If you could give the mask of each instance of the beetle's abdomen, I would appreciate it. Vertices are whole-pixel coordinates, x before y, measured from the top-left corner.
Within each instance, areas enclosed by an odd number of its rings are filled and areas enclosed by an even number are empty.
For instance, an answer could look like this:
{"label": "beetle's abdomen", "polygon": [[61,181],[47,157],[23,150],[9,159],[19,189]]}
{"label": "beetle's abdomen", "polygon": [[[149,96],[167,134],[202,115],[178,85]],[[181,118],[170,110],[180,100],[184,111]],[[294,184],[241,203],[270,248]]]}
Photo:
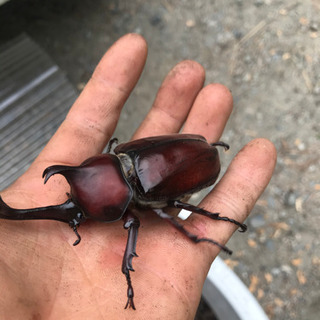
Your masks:
{"label": "beetle's abdomen", "polygon": [[143,200],[162,200],[175,199],[187,194],[195,192],[214,183],[216,180],[220,171],[220,164],[218,152],[216,148],[209,145],[206,141],[192,140],[179,140],[163,145],[159,145],[154,148],[150,148],[139,151],[134,161],[135,169],[141,185],[141,189],[139,193]]}

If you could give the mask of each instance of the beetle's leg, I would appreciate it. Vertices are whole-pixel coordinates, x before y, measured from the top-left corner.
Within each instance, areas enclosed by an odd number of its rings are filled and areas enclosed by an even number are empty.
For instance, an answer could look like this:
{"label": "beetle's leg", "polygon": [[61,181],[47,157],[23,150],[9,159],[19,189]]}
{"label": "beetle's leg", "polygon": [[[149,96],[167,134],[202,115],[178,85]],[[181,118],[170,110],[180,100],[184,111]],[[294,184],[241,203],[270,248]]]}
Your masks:
{"label": "beetle's leg", "polygon": [[109,142],[106,149],[106,153],[110,153],[111,149],[113,145],[113,144],[117,144],[118,143],[118,139],[116,138],[112,138]]}
{"label": "beetle's leg", "polygon": [[172,216],[166,213],[161,209],[153,209],[160,217],[170,222],[174,227],[185,235],[191,240],[195,243],[204,242],[208,242],[213,244],[217,246],[222,250],[227,253],[231,255],[232,251],[225,246],[211,239],[207,238],[200,238],[196,235],[191,233],[185,229],[183,225],[182,225]]}
{"label": "beetle's leg", "polygon": [[212,146],[220,146],[224,147],[225,150],[229,150],[230,146],[228,144],[221,141],[218,141],[218,142],[210,144]]}
{"label": "beetle's leg", "polygon": [[128,299],[125,308],[125,310],[128,306],[135,310],[135,306],[133,301],[134,293],[131,281],[130,275],[130,271],[134,271],[132,265],[132,261],[133,257],[139,257],[136,253],[136,244],[137,240],[138,230],[140,223],[139,219],[131,212],[127,211],[124,217],[124,228],[128,230],[128,236],[127,243],[123,259],[122,266],[122,271],[126,278],[128,287],[127,290],[127,295]]}
{"label": "beetle's leg", "polygon": [[76,217],[69,221],[69,226],[72,228],[76,235],[78,239],[73,243],[73,246],[75,246],[79,244],[81,240],[81,236],[79,234],[77,230],[80,225],[80,224],[83,220],[83,214],[79,212],[80,213],[77,213]]}
{"label": "beetle's leg", "polygon": [[176,200],[175,200],[168,203],[168,206],[171,207],[188,210],[198,214],[200,214],[210,218],[214,220],[218,220],[225,221],[232,223],[238,226],[241,230],[238,231],[243,232],[247,231],[247,226],[233,219],[226,217],[221,217],[219,213],[213,213],[206,210],[193,205]]}

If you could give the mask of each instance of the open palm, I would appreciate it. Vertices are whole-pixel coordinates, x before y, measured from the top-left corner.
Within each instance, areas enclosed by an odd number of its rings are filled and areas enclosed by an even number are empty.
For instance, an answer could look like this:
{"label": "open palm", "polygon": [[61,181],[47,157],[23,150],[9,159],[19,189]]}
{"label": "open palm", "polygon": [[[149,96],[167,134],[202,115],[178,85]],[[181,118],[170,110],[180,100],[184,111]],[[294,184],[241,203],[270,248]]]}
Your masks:
{"label": "open palm", "polygon": [[[123,229],[121,221],[108,224],[88,221],[79,228],[83,241],[76,247],[71,246],[76,239],[74,234],[67,224],[53,221],[0,221],[0,284],[2,291],[0,302],[0,319],[193,319],[200,299],[202,287],[209,267],[219,251],[217,247],[206,243],[194,244],[167,223],[148,210],[139,214],[141,223],[137,247],[138,258],[133,259],[134,272],[131,276],[135,293],[136,310],[125,309],[127,284],[121,270],[121,264],[126,242],[127,231]],[[136,84],[143,69],[147,53],[146,43],[141,36],[129,34],[117,41],[102,58],[91,79],[57,132],[26,173],[10,187],[0,193],[3,200],[13,208],[27,208],[59,204],[65,201],[70,187],[62,176],[53,176],[45,186],[41,177],[44,168],[54,164],[78,165],[87,158],[100,153],[113,134],[123,105]],[[204,69],[194,61],[183,61],[173,68],[164,81],[150,111],[132,138],[177,133],[183,127],[183,132],[201,134],[210,142],[219,140],[232,109],[232,98],[228,89],[218,84],[210,84],[203,88]],[[256,139],[248,144],[234,159],[224,177],[200,205],[206,209],[240,221],[245,219],[270,179],[275,164],[276,154],[273,145],[265,139]],[[218,221],[213,221],[205,217],[192,215],[185,223],[186,228],[197,235],[225,243],[236,229],[234,225]]]}

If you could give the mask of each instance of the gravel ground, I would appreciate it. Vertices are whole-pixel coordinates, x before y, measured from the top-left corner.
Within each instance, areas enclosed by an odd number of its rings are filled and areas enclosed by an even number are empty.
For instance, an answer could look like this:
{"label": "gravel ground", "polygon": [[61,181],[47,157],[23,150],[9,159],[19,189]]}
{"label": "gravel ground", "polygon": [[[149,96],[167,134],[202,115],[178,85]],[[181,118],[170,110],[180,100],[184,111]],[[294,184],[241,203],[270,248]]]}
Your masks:
{"label": "gravel ground", "polygon": [[[227,263],[249,287],[271,319],[297,319],[318,320],[320,312],[320,252],[319,239],[320,175],[319,171],[320,139],[320,63],[320,5],[318,0],[226,0],[222,1],[206,0],[191,1],[183,0],[90,1],[34,0],[24,1],[12,0],[0,8],[0,19],[6,27],[0,29],[0,45],[24,31],[41,45],[66,74],[75,87],[80,91],[90,76],[99,59],[108,47],[123,34],[133,31],[142,34],[149,43],[149,55],[145,71],[136,89],[127,104],[116,134],[121,141],[126,141],[137,127],[151,105],[157,89],[167,72],[182,59],[195,59],[207,69],[207,82],[219,82],[228,86],[233,92],[235,109],[223,138],[233,149],[224,156],[224,169],[237,151],[254,137],[265,137],[274,142],[278,151],[278,164],[273,179],[248,220],[249,230],[246,235],[236,234],[229,244],[235,253]],[[204,310],[198,319],[213,319]]]}

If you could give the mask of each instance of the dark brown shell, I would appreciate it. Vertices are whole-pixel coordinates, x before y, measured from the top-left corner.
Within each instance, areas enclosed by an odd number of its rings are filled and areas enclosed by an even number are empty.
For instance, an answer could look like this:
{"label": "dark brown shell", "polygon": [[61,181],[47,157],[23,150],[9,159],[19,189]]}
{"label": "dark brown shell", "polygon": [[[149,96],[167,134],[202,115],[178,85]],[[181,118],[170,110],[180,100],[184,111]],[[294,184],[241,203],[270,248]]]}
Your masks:
{"label": "dark brown shell", "polygon": [[178,199],[187,194],[193,193],[213,184],[216,180],[220,171],[220,162],[217,149],[209,144],[204,137],[198,135],[184,134],[152,137],[137,140],[124,144],[122,144],[115,148],[115,154],[124,153],[129,155],[133,162],[137,176],[140,180],[136,187],[138,190],[138,197],[145,201],[162,201]]}

